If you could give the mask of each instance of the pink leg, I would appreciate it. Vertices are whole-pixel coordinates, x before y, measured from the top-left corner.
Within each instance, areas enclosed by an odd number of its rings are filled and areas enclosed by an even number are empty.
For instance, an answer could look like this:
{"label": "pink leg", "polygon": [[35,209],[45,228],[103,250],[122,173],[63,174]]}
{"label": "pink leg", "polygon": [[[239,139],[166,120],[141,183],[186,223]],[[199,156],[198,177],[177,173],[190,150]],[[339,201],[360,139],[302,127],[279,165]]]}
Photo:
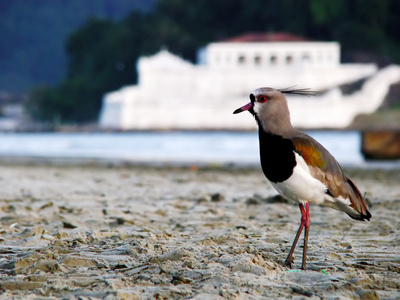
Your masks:
{"label": "pink leg", "polygon": [[299,206],[301,213],[301,223],[289,253],[283,265],[284,266],[289,266],[291,269],[291,265],[293,260],[293,254],[297,243],[301,233],[303,229],[304,226],[305,228],[305,234],[304,243],[303,256],[302,269],[306,269],[306,254],[308,238],[308,233],[310,225],[309,208],[309,204],[307,203],[306,202],[305,207],[301,204],[299,204]]}
{"label": "pink leg", "polygon": [[305,270],[306,270],[306,257],[308,241],[309,231],[310,226],[311,222],[309,214],[309,206],[308,202],[304,205],[306,206],[305,211],[305,215],[304,215],[302,210],[302,223],[304,222],[305,231],[304,238],[303,256],[302,261],[302,269]]}

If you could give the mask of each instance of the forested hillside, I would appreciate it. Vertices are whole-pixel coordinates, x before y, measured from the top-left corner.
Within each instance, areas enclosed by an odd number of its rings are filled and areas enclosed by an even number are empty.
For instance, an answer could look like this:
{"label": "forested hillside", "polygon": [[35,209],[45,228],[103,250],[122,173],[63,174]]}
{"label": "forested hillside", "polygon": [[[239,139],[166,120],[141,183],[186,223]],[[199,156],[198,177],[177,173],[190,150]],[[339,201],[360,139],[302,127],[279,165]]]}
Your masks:
{"label": "forested hillside", "polygon": [[137,77],[135,66],[137,58],[141,55],[153,54],[165,46],[172,52],[180,55],[187,59],[194,60],[198,48],[212,42],[250,31],[265,32],[286,31],[315,40],[338,40],[342,46],[342,56],[345,61],[377,62],[381,66],[391,63],[400,63],[400,0],[329,0],[325,1],[315,0],[254,0],[250,1],[242,0],[206,0],[198,1],[176,0],[158,0],[153,11],[147,12],[135,11],[120,20],[93,18],[88,21],[78,30],[71,34],[66,42],[66,50],[69,60],[66,77],[55,87],[50,86],[36,89],[32,92],[27,107],[33,117],[40,120],[58,120],[64,122],[83,122],[96,120],[101,104],[102,95],[107,92],[135,82]]}

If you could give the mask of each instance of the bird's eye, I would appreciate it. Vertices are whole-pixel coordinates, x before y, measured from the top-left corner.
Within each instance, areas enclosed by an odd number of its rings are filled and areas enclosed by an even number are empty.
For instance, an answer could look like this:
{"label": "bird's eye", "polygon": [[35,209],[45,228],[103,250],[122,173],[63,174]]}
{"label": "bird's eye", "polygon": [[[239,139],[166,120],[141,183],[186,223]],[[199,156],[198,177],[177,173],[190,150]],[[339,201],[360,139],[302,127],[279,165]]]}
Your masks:
{"label": "bird's eye", "polygon": [[268,98],[265,96],[259,96],[258,101],[259,103],[263,103],[267,102]]}

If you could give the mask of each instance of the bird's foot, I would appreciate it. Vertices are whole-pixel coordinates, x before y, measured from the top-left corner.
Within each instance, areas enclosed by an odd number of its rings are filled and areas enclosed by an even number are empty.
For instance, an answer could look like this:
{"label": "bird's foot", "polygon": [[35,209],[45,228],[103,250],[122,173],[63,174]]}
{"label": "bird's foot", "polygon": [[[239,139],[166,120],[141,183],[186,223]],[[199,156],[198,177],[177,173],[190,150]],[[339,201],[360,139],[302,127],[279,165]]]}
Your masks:
{"label": "bird's foot", "polygon": [[291,257],[287,257],[283,265],[284,267],[288,267],[288,268],[292,269],[292,264],[294,260],[293,256]]}

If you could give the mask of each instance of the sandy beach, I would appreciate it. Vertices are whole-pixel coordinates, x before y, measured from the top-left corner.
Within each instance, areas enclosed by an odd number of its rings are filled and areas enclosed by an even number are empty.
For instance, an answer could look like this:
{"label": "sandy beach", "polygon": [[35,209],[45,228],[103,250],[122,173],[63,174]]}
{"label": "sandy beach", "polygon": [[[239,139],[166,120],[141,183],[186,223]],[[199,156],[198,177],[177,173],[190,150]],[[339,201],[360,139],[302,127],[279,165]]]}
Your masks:
{"label": "sandy beach", "polygon": [[259,169],[223,168],[113,166],[58,166],[50,164],[8,164],[3,162],[0,166],[0,208],[1,225],[0,247],[1,299],[214,299],[264,299],[268,298],[319,299],[400,299],[400,170],[347,170],[349,175],[369,200],[373,217],[371,222],[355,222],[344,213],[329,208],[312,206],[310,214],[312,220],[308,253],[308,271],[300,271],[302,247],[297,247],[295,254],[294,270],[283,268],[282,264],[288,252],[299,225],[300,213],[297,206],[278,197]]}

